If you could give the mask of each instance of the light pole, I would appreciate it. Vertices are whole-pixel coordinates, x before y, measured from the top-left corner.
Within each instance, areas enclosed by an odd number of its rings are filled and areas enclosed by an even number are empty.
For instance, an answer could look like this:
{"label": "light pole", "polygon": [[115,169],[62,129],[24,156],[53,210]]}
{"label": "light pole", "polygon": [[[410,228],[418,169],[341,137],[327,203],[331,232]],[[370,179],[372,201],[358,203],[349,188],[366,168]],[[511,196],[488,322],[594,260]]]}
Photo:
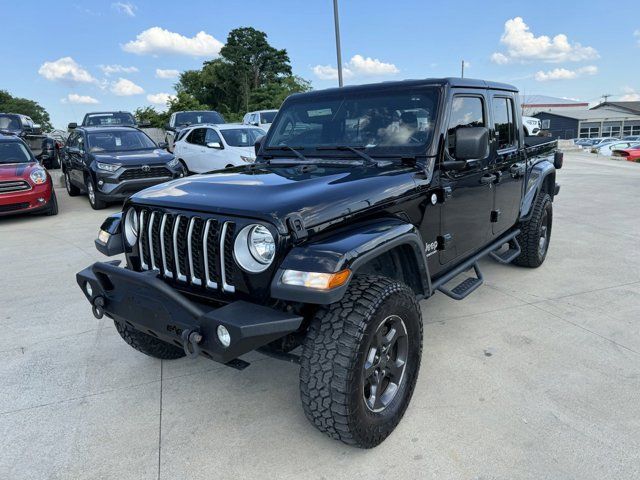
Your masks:
{"label": "light pole", "polygon": [[338,0],[333,0],[335,32],[336,40],[337,61],[338,77],[339,87],[343,87],[342,63],[341,56],[340,33],[339,28],[338,5]]}

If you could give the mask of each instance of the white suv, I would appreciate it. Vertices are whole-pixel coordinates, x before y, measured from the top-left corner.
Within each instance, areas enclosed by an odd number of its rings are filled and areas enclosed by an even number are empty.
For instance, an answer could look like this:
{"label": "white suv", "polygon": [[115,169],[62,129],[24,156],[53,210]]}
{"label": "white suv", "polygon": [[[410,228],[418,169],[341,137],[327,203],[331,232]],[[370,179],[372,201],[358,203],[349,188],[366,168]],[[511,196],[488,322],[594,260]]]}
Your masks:
{"label": "white suv", "polygon": [[223,125],[198,125],[186,128],[179,136],[175,144],[174,155],[190,173],[203,173],[228,167],[252,163],[255,159],[254,145],[257,139],[267,133],[263,130],[257,127],[234,124],[225,124]]}
{"label": "white suv", "polygon": [[525,132],[525,136],[537,136],[541,129],[541,120],[537,118],[533,117],[523,116],[522,119]]}
{"label": "white suv", "polygon": [[253,125],[268,130],[272,123],[278,111],[279,110],[261,110],[247,113],[243,118],[243,124],[248,125]]}

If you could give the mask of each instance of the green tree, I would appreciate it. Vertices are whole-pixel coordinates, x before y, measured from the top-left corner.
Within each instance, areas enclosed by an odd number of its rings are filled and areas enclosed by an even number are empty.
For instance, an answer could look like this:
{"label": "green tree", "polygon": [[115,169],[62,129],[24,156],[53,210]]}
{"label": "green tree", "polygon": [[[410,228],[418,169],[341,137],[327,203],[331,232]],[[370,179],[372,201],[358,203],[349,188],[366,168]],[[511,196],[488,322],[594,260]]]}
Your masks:
{"label": "green tree", "polygon": [[164,128],[170,115],[166,112],[158,112],[154,107],[150,106],[137,108],[134,112],[134,115],[138,123],[143,122],[150,122],[152,127],[159,128]]}
{"label": "green tree", "polygon": [[49,131],[53,129],[48,112],[40,105],[36,102],[25,98],[13,97],[7,90],[0,90],[0,112],[7,113],[15,113],[29,116],[36,124],[40,124],[43,131]]}

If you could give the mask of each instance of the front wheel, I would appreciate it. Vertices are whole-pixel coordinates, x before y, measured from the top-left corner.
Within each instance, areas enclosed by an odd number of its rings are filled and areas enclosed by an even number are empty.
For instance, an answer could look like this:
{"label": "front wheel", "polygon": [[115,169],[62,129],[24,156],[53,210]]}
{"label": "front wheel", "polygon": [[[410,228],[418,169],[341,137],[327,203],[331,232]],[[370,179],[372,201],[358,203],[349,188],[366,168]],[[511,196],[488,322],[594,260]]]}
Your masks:
{"label": "front wheel", "polygon": [[72,184],[71,181],[69,171],[63,168],[63,172],[65,188],[66,189],[69,196],[76,196],[80,194],[80,189]]}
{"label": "front wheel", "polygon": [[521,233],[518,235],[517,240],[521,247],[521,254],[512,262],[517,265],[533,268],[539,267],[544,261],[547,254],[551,236],[553,211],[551,198],[548,193],[541,192],[536,199],[531,216],[529,220],[520,224]]}
{"label": "front wheel", "polygon": [[351,282],[342,300],[319,310],[312,322],[306,336],[301,360],[300,383],[301,399],[306,416],[319,430],[345,443],[362,448],[371,448],[380,444],[395,428],[406,411],[415,387],[419,370],[422,350],[422,321],[420,309],[413,290],[403,284],[384,277],[357,276]]}
{"label": "front wheel", "polygon": [[85,186],[91,207],[95,210],[105,209],[107,203],[98,198],[94,184],[91,178],[87,175],[85,182]]}

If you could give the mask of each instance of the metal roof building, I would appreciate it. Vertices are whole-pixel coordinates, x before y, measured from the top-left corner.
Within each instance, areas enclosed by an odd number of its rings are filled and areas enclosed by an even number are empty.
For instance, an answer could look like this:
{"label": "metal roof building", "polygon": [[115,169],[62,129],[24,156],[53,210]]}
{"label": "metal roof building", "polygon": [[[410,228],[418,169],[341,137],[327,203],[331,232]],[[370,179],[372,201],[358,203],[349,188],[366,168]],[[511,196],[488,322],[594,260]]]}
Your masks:
{"label": "metal roof building", "polygon": [[618,137],[630,135],[640,135],[640,114],[627,113],[603,107],[595,109],[559,108],[549,108],[532,115],[542,121],[542,129],[549,131],[554,138],[569,139],[578,137],[583,138],[603,137],[608,136]]}
{"label": "metal roof building", "polygon": [[640,101],[613,101],[611,102],[603,102],[591,108],[594,109],[606,108],[610,110],[614,110],[627,113],[638,114],[640,115]]}
{"label": "metal roof building", "polygon": [[584,109],[588,108],[588,102],[582,102],[574,100],[543,95],[524,95],[521,97],[523,113],[531,116],[541,111],[551,109]]}

